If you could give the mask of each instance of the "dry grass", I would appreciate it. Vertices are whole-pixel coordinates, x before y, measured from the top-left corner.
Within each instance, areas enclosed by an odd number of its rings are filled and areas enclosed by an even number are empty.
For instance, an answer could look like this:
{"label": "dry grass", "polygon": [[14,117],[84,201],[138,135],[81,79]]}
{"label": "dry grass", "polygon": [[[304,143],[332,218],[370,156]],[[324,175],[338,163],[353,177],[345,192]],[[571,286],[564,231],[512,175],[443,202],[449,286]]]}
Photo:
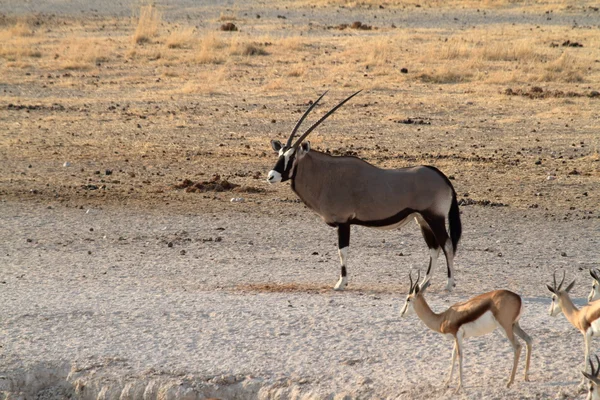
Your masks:
{"label": "dry grass", "polygon": [[157,37],[161,21],[161,14],[154,5],[141,6],[139,19],[133,37],[133,42],[136,44],[149,43],[152,38]]}
{"label": "dry grass", "polygon": [[171,49],[177,49],[188,48],[192,47],[195,41],[194,34],[194,28],[188,27],[180,28],[173,31],[169,35],[166,40],[166,46]]}
{"label": "dry grass", "polygon": [[201,38],[200,43],[200,47],[195,56],[194,61],[199,64],[220,64],[224,62],[226,58],[224,52],[224,50],[227,46],[226,42],[219,37],[216,33],[210,33]]}
{"label": "dry grass", "polygon": [[56,54],[55,59],[58,63],[59,69],[74,70],[82,70],[89,69],[100,63],[108,62],[111,58],[114,47],[113,43],[107,39],[89,38],[73,38],[66,41]]}

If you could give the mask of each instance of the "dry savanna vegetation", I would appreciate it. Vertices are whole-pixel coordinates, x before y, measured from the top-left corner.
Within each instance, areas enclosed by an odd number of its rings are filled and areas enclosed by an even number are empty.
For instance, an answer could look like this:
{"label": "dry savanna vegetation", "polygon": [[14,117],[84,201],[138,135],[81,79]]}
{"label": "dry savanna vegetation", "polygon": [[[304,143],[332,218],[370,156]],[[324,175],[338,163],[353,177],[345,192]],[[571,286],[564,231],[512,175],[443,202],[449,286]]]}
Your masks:
{"label": "dry savanna vegetation", "polygon": [[[295,1],[281,9],[276,3],[267,3],[260,13],[225,7],[199,19],[169,18],[169,10],[145,4],[129,18],[106,16],[7,15],[0,18],[0,64],[3,86],[0,150],[4,171],[0,179],[0,196],[57,201],[75,205],[97,201],[136,202],[143,204],[194,204],[209,209],[246,206],[228,203],[232,193],[185,193],[175,187],[187,178],[197,182],[218,174],[246,187],[261,188],[246,198],[257,203],[294,197],[286,186],[268,187],[263,179],[275,160],[267,140],[285,136],[309,101],[329,89],[323,109],[349,93],[363,88],[364,92],[311,136],[312,147],[335,154],[357,155],[381,167],[398,167],[420,163],[435,165],[452,177],[464,204],[492,204],[541,210],[553,218],[596,218],[600,176],[599,129],[600,35],[596,26],[524,21],[517,23],[494,22],[494,15],[600,15],[593,3],[560,1],[363,1],[325,0],[312,2]],[[423,18],[436,9],[447,13],[459,8],[469,15],[487,14],[489,23],[407,27],[396,16]],[[353,22],[362,15],[371,15],[360,30]],[[222,24],[233,24],[236,29],[221,30]]]}

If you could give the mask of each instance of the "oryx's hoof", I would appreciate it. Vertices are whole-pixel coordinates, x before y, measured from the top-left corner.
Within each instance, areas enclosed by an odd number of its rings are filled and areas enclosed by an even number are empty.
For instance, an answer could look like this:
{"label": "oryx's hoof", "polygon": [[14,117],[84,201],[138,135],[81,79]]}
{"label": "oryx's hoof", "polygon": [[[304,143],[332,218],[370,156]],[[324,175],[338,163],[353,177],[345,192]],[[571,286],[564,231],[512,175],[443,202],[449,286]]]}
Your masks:
{"label": "oryx's hoof", "polygon": [[347,285],[347,278],[345,277],[340,277],[340,278],[334,287],[334,290],[339,291],[344,291]]}
{"label": "oryx's hoof", "polygon": [[449,279],[446,286],[446,290],[451,293],[456,286],[456,284],[453,279]]}

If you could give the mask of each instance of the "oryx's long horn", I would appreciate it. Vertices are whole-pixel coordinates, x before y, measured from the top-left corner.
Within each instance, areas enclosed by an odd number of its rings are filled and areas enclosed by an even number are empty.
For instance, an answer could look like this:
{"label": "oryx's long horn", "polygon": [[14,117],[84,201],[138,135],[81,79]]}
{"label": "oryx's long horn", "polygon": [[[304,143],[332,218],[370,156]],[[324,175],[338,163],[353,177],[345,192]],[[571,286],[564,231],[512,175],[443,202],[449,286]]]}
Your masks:
{"label": "oryx's long horn", "polygon": [[339,108],[353,97],[360,93],[363,90],[359,90],[341,102],[327,113],[307,130],[294,144],[292,147],[297,148],[306,137],[318,126],[327,118],[332,114]]}
{"label": "oryx's long horn", "polygon": [[313,102],[303,115],[299,120],[293,129],[287,141],[285,148],[289,148],[296,133],[302,123],[307,116],[311,111],[317,104],[325,95],[328,91],[325,91],[317,100]]}

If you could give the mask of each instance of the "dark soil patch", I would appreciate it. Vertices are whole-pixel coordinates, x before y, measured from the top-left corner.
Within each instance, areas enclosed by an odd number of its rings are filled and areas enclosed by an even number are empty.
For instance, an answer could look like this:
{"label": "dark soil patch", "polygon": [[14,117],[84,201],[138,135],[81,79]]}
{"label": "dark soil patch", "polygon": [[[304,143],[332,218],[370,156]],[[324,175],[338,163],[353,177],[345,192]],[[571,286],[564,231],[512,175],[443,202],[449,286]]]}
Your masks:
{"label": "dark soil patch", "polygon": [[596,98],[600,97],[600,92],[594,90],[587,92],[564,91],[560,90],[544,90],[540,87],[535,86],[529,89],[517,89],[507,88],[503,93],[510,96],[519,96],[528,97],[532,99],[554,98],[583,97]]}

